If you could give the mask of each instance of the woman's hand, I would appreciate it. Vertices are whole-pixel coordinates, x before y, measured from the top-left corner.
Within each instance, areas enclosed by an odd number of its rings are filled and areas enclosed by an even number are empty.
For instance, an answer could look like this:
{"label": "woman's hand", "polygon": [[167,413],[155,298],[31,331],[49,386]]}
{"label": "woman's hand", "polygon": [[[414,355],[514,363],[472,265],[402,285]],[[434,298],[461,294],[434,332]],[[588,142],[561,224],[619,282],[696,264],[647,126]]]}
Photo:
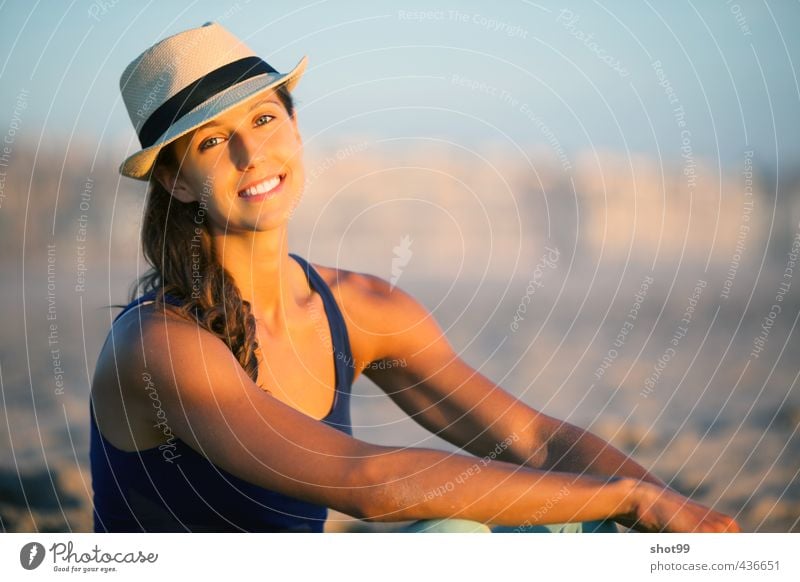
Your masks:
{"label": "woman's hand", "polygon": [[641,482],[634,487],[632,510],[631,515],[615,520],[627,527],[644,532],[683,532],[712,533],[741,532],[741,528],[733,518],[695,502],[667,488],[663,488],[649,483]]}

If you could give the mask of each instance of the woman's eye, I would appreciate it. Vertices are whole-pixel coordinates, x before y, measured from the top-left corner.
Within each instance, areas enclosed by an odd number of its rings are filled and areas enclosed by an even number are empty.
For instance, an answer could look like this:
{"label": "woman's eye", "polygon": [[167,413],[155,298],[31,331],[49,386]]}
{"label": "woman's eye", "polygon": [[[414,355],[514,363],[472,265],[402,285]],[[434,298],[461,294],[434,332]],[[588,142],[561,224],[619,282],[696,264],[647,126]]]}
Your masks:
{"label": "woman's eye", "polygon": [[256,120],[256,125],[263,125],[267,123],[268,122],[264,121],[265,118],[274,119],[274,116],[266,114],[259,116]]}
{"label": "woman's eye", "polygon": [[200,151],[205,150],[218,144],[213,140],[219,140],[223,138],[217,137],[212,137],[202,142],[199,147]]}
{"label": "woman's eye", "polygon": [[[220,142],[215,140],[221,140],[224,138],[218,137],[212,137],[205,140],[200,144],[199,149],[203,151],[218,144]],[[275,118],[275,116],[267,114],[263,114],[256,119],[255,123],[258,127],[266,124],[271,120]]]}

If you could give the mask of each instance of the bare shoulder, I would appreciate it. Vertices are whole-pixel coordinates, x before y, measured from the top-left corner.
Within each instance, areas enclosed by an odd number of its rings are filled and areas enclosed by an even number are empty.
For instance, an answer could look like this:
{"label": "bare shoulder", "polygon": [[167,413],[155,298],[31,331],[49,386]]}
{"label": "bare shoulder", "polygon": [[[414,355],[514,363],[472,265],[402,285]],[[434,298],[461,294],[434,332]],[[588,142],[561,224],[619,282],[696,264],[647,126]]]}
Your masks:
{"label": "bare shoulder", "polygon": [[376,275],[313,264],[314,267],[329,286],[346,319],[351,319],[359,325],[365,325],[369,330],[379,331],[396,313],[404,304],[415,299],[398,287],[394,287],[386,280]]}
{"label": "bare shoulder", "polygon": [[172,311],[169,307],[158,309],[152,304],[143,304],[130,309],[114,322],[98,357],[91,388],[92,400],[100,430],[110,442],[122,450],[134,450],[152,447],[163,442],[164,437],[152,428],[152,395],[147,389],[152,386],[151,368],[160,364],[159,359],[170,358],[170,354],[179,355],[169,344],[168,338],[178,345],[198,336],[198,326],[187,321]]}
{"label": "bare shoulder", "polygon": [[[412,344],[440,342],[447,345],[444,335],[434,317],[424,305],[410,293],[376,275],[313,264],[330,288],[346,320],[355,358],[367,364],[375,360],[393,356],[393,349]],[[358,348],[363,355],[361,359],[355,352]]]}
{"label": "bare shoulder", "polygon": [[[157,308],[153,303],[135,307],[121,317],[112,327],[111,334],[116,340],[117,350],[124,349],[125,361],[122,370],[131,370],[137,373],[146,368],[177,364],[188,370],[195,370],[194,361],[181,361],[187,356],[202,353],[204,358],[219,356],[221,354],[233,357],[229,349],[220,339],[194,321],[180,315],[174,307],[167,305]],[[199,348],[205,351],[198,352]]]}
{"label": "bare shoulder", "polygon": [[353,299],[366,300],[379,299],[387,294],[390,284],[382,278],[371,274],[315,264],[311,263],[335,294],[342,294],[343,299]]}
{"label": "bare shoulder", "polygon": [[165,348],[168,337],[174,333],[185,333],[192,331],[196,334],[200,329],[198,325],[180,316],[172,306],[168,305],[157,308],[153,302],[136,306],[125,313],[112,325],[109,336],[117,346],[125,349],[128,354],[135,352],[144,355],[148,352],[155,351]]}
{"label": "bare shoulder", "polygon": [[127,311],[113,323],[98,358],[96,375],[106,373],[112,364],[120,382],[125,383],[124,372],[129,368],[137,368],[144,364],[148,353],[154,351],[159,352],[167,348],[166,341],[170,331],[186,331],[192,324],[179,316],[168,307],[157,309],[153,303],[135,306]]}

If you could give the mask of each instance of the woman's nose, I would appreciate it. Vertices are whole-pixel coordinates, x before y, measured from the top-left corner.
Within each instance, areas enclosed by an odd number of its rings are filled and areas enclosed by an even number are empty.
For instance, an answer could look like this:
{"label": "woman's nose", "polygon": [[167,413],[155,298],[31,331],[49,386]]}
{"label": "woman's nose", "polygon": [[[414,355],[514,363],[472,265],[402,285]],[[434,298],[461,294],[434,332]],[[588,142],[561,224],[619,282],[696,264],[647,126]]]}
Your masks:
{"label": "woman's nose", "polygon": [[234,146],[232,149],[235,160],[235,164],[239,170],[246,170],[256,166],[264,159],[265,143],[263,138],[259,139],[251,132],[238,132],[233,136]]}

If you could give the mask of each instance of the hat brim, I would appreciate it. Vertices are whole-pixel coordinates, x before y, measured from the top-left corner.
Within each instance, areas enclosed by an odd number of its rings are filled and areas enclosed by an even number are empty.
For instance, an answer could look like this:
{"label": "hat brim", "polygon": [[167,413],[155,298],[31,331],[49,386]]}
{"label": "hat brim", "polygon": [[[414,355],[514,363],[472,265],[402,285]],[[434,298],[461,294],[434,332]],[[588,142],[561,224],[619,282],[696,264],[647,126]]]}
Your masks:
{"label": "hat brim", "polygon": [[307,66],[307,58],[305,55],[290,72],[283,74],[270,73],[252,77],[219,93],[187,113],[170,126],[167,130],[154,144],[131,155],[120,165],[119,171],[122,175],[139,180],[149,180],[153,165],[161,149],[168,144],[249,99],[283,84],[287,84],[287,89],[291,92],[304,73]]}

